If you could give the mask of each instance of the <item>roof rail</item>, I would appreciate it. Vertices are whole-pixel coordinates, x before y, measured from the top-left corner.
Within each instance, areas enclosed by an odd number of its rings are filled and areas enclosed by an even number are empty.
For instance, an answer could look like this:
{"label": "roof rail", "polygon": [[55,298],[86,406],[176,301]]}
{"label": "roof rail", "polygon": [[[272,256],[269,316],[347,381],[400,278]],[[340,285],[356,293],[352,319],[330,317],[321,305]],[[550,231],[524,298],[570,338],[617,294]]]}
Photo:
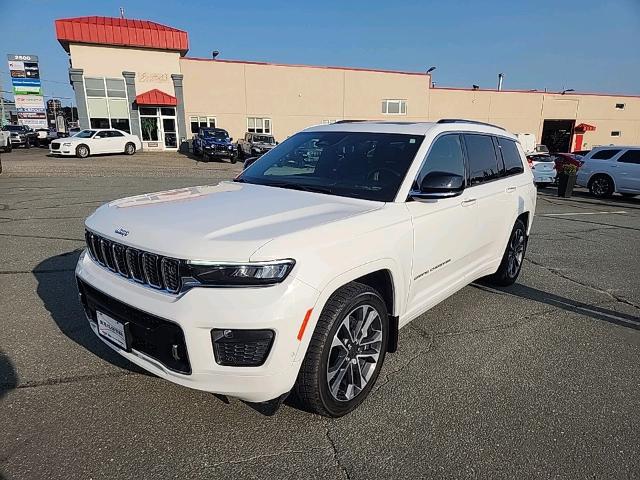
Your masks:
{"label": "roof rail", "polygon": [[339,120],[333,123],[338,124],[348,123],[365,122],[369,120],[360,120],[355,119],[351,120]]}
{"label": "roof rail", "polygon": [[465,123],[479,125],[487,126],[497,128],[506,131],[506,129],[502,127],[484,122],[477,121],[473,120],[459,119],[441,119],[436,123],[440,124],[459,123]]}

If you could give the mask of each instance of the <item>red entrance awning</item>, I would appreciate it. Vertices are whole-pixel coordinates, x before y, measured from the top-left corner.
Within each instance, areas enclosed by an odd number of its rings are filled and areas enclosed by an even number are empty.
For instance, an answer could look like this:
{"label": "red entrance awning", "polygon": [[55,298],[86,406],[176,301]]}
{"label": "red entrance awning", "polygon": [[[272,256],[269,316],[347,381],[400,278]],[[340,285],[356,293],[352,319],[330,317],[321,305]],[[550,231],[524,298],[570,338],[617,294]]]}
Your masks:
{"label": "red entrance awning", "polygon": [[136,96],[136,101],[138,105],[168,106],[177,106],[177,101],[176,97],[170,95],[157,89],[153,89]]}
{"label": "red entrance awning", "polygon": [[595,131],[597,127],[588,124],[582,123],[574,127],[574,132],[579,133],[583,133],[589,131]]}

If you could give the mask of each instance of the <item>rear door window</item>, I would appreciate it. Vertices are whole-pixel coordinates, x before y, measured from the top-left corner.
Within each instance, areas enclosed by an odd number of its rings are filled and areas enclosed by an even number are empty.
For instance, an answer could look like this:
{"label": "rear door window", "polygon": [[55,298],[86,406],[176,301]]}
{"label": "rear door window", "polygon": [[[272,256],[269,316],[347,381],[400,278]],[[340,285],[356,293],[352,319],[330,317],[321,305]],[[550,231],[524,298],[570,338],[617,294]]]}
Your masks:
{"label": "rear door window", "polygon": [[504,163],[506,175],[512,175],[519,174],[524,172],[524,168],[519,151],[515,142],[511,140],[503,138],[499,138],[497,139]]}
{"label": "rear door window", "polygon": [[636,164],[640,164],[640,150],[629,150],[623,154],[618,160],[618,162]]}
{"label": "rear door window", "polygon": [[464,139],[467,151],[470,175],[470,185],[472,186],[499,178],[501,175],[501,169],[499,165],[492,137],[487,135],[465,134]]}
{"label": "rear door window", "polygon": [[605,150],[600,150],[594,153],[592,157],[590,158],[595,159],[599,159],[606,160],[610,159],[616,155],[620,152],[620,149],[603,149]]}

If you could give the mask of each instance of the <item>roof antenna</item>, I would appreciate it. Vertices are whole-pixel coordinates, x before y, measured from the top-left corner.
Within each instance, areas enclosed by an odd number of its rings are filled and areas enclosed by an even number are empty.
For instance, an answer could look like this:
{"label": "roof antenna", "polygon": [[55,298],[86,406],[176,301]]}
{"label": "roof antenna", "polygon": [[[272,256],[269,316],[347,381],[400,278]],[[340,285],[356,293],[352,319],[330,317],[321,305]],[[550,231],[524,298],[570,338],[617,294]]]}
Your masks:
{"label": "roof antenna", "polygon": [[123,19],[125,18],[125,12],[124,7],[120,7],[120,18]]}

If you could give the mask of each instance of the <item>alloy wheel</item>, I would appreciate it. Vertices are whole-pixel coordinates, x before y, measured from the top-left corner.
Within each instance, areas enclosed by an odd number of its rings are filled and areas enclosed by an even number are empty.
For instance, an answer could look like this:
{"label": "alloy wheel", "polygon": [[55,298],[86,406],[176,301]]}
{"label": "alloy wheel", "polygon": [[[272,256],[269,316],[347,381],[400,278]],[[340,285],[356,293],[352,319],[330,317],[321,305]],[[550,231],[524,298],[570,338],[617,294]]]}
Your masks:
{"label": "alloy wheel", "polygon": [[509,277],[514,278],[518,273],[521,267],[524,256],[525,244],[525,235],[523,230],[518,228],[514,231],[509,244],[507,271]]}
{"label": "alloy wheel", "polygon": [[377,309],[368,303],[357,307],[344,317],[333,338],[330,349],[327,365],[327,380],[329,391],[334,399],[338,401],[349,401],[356,397],[367,385],[377,368],[382,346],[383,337],[381,316]]}
{"label": "alloy wheel", "polygon": [[603,177],[600,177],[593,180],[592,185],[592,191],[595,196],[602,196],[607,194],[609,190],[609,183],[607,179]]}

